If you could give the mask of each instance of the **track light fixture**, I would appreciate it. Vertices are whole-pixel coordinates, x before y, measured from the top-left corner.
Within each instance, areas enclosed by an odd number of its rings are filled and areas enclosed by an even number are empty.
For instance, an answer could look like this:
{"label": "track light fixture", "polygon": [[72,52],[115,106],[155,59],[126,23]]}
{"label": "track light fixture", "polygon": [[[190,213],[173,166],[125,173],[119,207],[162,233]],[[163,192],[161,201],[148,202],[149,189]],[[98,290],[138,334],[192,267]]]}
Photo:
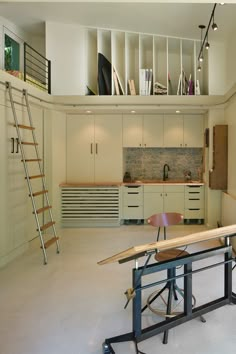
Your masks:
{"label": "track light fixture", "polygon": [[[213,7],[213,8],[208,25],[206,31],[203,41],[202,38],[202,33],[206,26],[205,25],[201,25],[197,26],[201,29],[201,46],[198,57],[198,62],[202,62],[203,60],[203,52],[205,47],[207,50],[211,47],[210,46],[208,39],[208,34],[210,25],[215,32],[218,28],[218,27],[214,20],[215,11],[217,3],[215,3]],[[201,70],[200,63],[199,64],[197,70],[200,71]],[[212,27],[211,25],[212,22]],[[200,70],[199,69],[200,67]]]}

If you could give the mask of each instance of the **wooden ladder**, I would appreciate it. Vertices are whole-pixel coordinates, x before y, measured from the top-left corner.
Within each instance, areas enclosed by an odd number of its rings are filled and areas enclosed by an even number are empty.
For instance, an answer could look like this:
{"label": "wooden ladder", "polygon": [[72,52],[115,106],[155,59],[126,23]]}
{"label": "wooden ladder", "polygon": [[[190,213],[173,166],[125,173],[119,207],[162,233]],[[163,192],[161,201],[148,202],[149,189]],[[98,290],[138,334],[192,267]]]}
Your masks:
{"label": "wooden ladder", "polygon": [[[59,245],[59,239],[56,234],[55,221],[53,220],[52,209],[49,201],[48,192],[46,188],[45,177],[42,166],[42,160],[39,155],[38,144],[37,142],[30,109],[27,91],[23,89],[23,96],[25,103],[23,106],[27,107],[27,112],[29,123],[29,125],[19,124],[18,121],[15,106],[15,104],[20,104],[13,100],[12,88],[10,82],[6,82],[6,87],[8,91],[14,119],[14,125],[17,131],[18,141],[22,158],[23,166],[24,164],[25,178],[28,185],[29,195],[31,199],[33,211],[37,227],[38,236],[39,236],[44,259],[44,264],[47,264],[47,258],[46,249],[52,244],[56,243],[56,249],[58,254],[60,250]],[[40,191],[34,191],[33,181],[31,180],[41,179],[42,187]],[[24,141],[23,135],[22,131],[26,131],[26,130],[32,133],[32,141]],[[52,231],[54,236],[45,242],[44,240],[45,236],[44,231],[50,228]],[[31,167],[35,162],[39,173],[31,176],[30,171]],[[29,146],[34,147],[35,153],[34,158],[27,158],[30,153],[27,149]],[[41,226],[39,215],[43,213],[43,219],[47,218],[47,222]],[[38,208],[38,198],[43,198],[43,207]]]}

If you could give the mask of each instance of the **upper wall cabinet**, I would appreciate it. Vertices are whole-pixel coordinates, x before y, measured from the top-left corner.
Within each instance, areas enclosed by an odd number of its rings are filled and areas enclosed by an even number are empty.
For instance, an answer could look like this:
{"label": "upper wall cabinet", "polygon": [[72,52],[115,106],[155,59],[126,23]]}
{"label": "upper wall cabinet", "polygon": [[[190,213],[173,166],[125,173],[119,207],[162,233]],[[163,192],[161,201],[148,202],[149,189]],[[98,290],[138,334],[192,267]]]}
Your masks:
{"label": "upper wall cabinet", "polygon": [[188,147],[199,148],[203,147],[203,115],[164,115],[164,147]]}
{"label": "upper wall cabinet", "polygon": [[123,115],[123,147],[163,147],[163,115]]}
{"label": "upper wall cabinet", "polygon": [[[111,87],[111,95],[118,95],[204,95],[208,95],[208,60],[204,57],[204,65],[200,74],[197,70],[197,59],[200,47],[199,41],[184,39],[137,33],[99,29],[86,29],[87,33],[86,38],[86,57],[87,67],[85,76],[87,81],[85,84],[93,91],[97,94],[99,94],[97,82],[98,75],[104,75],[104,83]],[[103,54],[109,63],[109,74],[104,72],[98,73],[98,53]]]}

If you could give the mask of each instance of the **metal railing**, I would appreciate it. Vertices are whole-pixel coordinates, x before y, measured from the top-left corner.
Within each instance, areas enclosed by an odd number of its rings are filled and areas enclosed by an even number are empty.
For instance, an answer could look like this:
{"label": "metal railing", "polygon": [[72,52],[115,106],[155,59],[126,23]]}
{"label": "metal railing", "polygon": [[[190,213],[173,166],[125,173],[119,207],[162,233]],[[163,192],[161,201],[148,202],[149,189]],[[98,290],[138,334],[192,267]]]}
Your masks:
{"label": "metal railing", "polygon": [[51,94],[51,61],[46,58],[32,47],[26,43],[24,43],[24,81],[29,83]]}

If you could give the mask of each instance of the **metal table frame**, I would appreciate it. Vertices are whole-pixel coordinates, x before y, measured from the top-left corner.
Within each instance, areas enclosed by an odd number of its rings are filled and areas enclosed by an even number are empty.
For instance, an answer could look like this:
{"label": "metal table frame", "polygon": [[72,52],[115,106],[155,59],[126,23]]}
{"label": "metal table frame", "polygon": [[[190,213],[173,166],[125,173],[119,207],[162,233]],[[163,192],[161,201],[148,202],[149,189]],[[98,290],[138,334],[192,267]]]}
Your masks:
{"label": "metal table frame", "polygon": [[[236,295],[232,290],[232,262],[236,260],[232,256],[232,247],[230,243],[230,236],[225,237],[224,245],[217,247],[197,252],[175,259],[143,266],[132,270],[133,287],[135,290],[135,297],[133,298],[132,313],[132,332],[105,339],[103,346],[103,350],[104,354],[114,354],[115,352],[111,344],[127,341],[132,341],[135,343],[136,353],[142,353],[138,348],[138,343],[151,337],[166,331],[176,326],[201,316],[211,311],[231,303],[236,304]],[[168,318],[158,323],[142,329],[142,290],[165,283],[171,280],[179,279],[184,277],[184,312],[172,318]],[[192,309],[192,275],[221,265],[224,265],[224,296]],[[165,279],[144,285],[142,285],[142,278],[151,274],[183,265],[184,270],[182,274],[176,276],[172,279]],[[224,255],[224,260],[192,271],[192,264],[197,261],[218,255]],[[124,261],[120,261],[122,264]]]}

